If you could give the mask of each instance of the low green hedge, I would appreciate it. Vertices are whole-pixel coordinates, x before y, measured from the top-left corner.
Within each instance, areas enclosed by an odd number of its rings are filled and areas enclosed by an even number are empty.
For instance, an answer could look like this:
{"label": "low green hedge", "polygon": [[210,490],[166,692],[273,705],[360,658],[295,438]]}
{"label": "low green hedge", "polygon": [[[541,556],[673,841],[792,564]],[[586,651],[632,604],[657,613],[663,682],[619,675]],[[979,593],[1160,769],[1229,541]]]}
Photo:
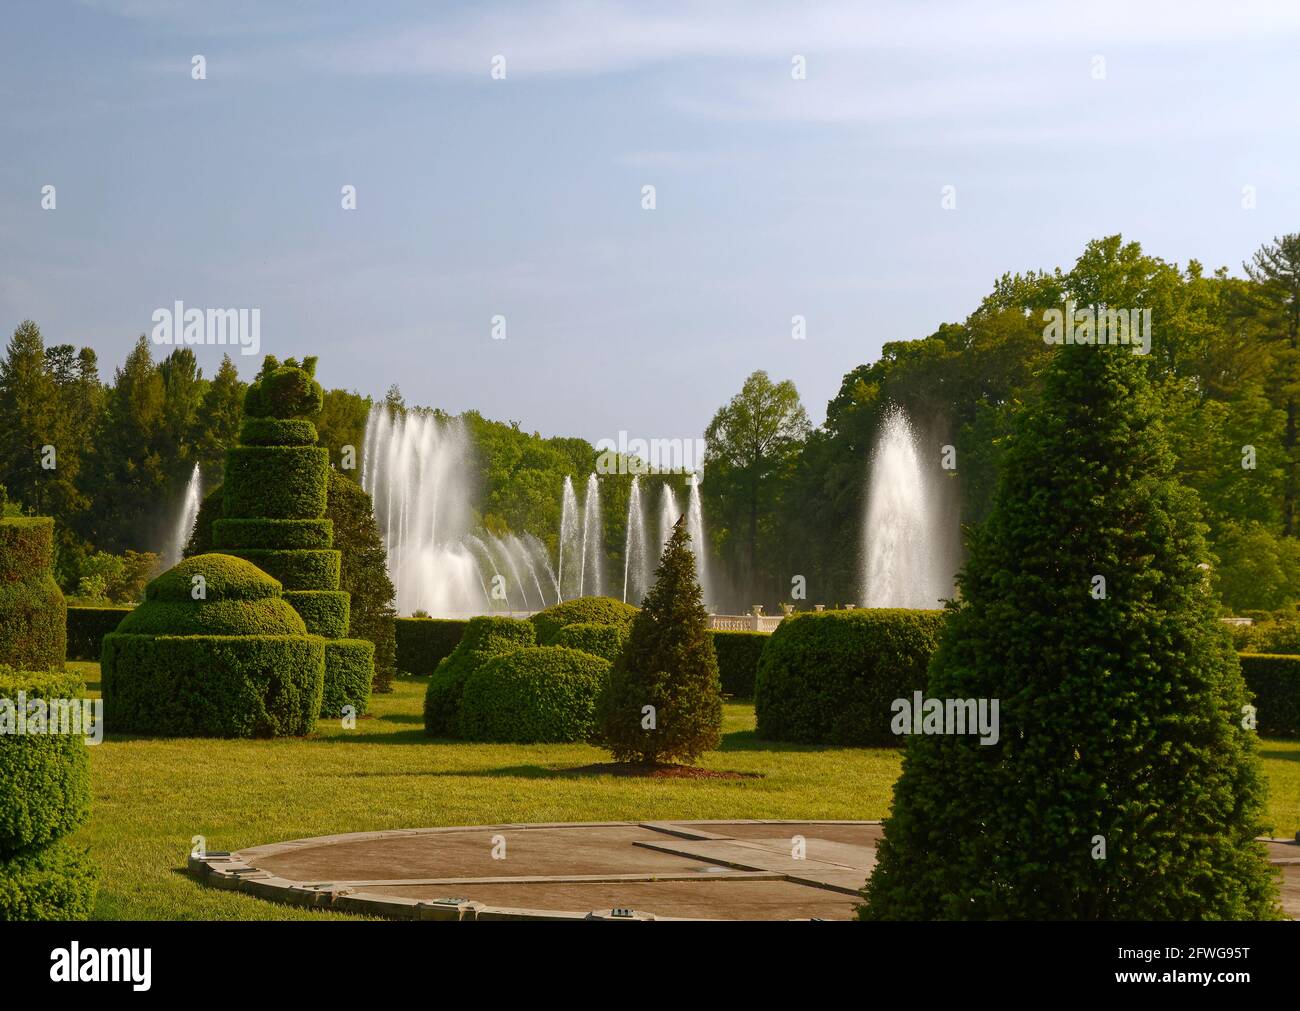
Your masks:
{"label": "low green hedge", "polygon": [[62,593],[52,575],[47,571],[30,574],[26,581],[0,583],[0,662],[19,669],[36,670],[62,669],[66,658],[67,606]]}
{"label": "low green hedge", "polygon": [[326,641],[325,654],[324,681],[320,713],[321,719],[336,719],[341,717],[344,706],[352,706],[357,716],[365,714],[370,699],[374,669],[375,644],[365,640],[335,639]]}
{"label": "low green hedge", "polygon": [[1257,733],[1262,737],[1300,738],[1300,655],[1241,654],[1239,658],[1246,685],[1253,695],[1257,722]]}
{"label": "low green hedge", "polygon": [[265,549],[231,549],[233,553],[257,566],[280,583],[285,590],[338,590],[340,580],[341,552],[334,550],[306,549],[273,550]]}
{"label": "low green hedge", "polygon": [[561,628],[574,624],[622,625],[629,628],[638,611],[633,605],[608,597],[583,597],[560,603],[533,615],[529,618],[536,627],[537,641],[540,645],[550,645]]}
{"label": "low green hedge", "polygon": [[[88,726],[82,734],[45,732],[18,734],[15,728],[0,734],[0,855],[47,844],[77,828],[86,819],[90,805],[90,779],[88,747],[85,742]],[[49,730],[65,725],[49,707],[65,699],[80,708],[86,691],[80,678],[68,673],[26,673],[0,667],[0,699],[6,718],[16,719],[20,704],[27,707],[29,718],[33,715],[31,703],[39,701]]]}
{"label": "low green hedge", "polygon": [[470,674],[464,685],[460,711],[461,734],[466,740],[511,743],[555,743],[587,740],[595,729],[595,703],[612,664],[608,661],[583,651],[558,646],[526,647],[492,658]]}
{"label": "low green hedge", "polygon": [[108,731],[161,736],[261,737],[306,735],[314,729],[323,693],[325,640],[312,636],[152,636],[115,633],[105,636],[101,669],[101,686]]}
{"label": "low green hedge", "polygon": [[315,425],[310,419],[296,418],[246,417],[242,422],[239,434],[239,442],[246,446],[312,446],[317,443],[319,436]]}
{"label": "low green hedge", "polygon": [[212,539],[217,550],[240,549],[327,549],[333,547],[333,522],[327,519],[240,519],[223,518],[212,521]]}
{"label": "low green hedge", "polygon": [[67,659],[81,661],[99,661],[103,637],[116,629],[125,616],[133,610],[129,607],[81,607],[69,606],[67,612]]}
{"label": "low green hedge", "polygon": [[408,674],[431,675],[443,658],[451,654],[463,636],[468,620],[420,618],[397,618],[395,622],[397,669]]}
{"label": "low green hedge", "polygon": [[329,467],[327,448],[314,446],[242,446],[229,449],[226,454],[223,498],[225,515],[230,518],[275,518],[306,519],[323,518],[326,509]]}
{"label": "low green hedge", "polygon": [[347,637],[350,618],[350,596],[344,591],[293,590],[284,592],[283,598],[302,617],[308,633],[322,636],[328,639],[341,639]]}
{"label": "low green hedge", "polygon": [[461,640],[451,654],[442,660],[427,685],[424,707],[425,732],[432,736],[459,737],[461,700],[465,682],[472,673],[493,657],[535,644],[534,626],[527,620],[490,616],[472,618],[467,624]]}
{"label": "low green hedge", "polygon": [[757,673],[763,649],[770,637],[770,633],[746,631],[711,630],[711,635],[716,653],[723,692],[737,698],[753,698]]}
{"label": "low green hedge", "polygon": [[630,630],[627,626],[620,624],[611,625],[588,623],[575,623],[561,628],[552,638],[553,645],[580,650],[606,660],[611,663],[618,657],[626,641]]}
{"label": "low green hedge", "polygon": [[854,746],[902,745],[902,741],[891,732],[892,702],[926,689],[928,663],[937,645],[945,614],[941,610],[855,609],[842,611],[804,612],[783,619],[764,647],[756,679],[755,698],[758,737],[767,740]]}
{"label": "low green hedge", "polygon": [[49,570],[53,563],[53,519],[49,517],[0,517],[0,584],[28,581],[35,575]]}
{"label": "low green hedge", "polygon": [[87,920],[93,912],[98,884],[98,873],[87,852],[62,840],[47,846],[0,859],[0,922],[59,921]]}

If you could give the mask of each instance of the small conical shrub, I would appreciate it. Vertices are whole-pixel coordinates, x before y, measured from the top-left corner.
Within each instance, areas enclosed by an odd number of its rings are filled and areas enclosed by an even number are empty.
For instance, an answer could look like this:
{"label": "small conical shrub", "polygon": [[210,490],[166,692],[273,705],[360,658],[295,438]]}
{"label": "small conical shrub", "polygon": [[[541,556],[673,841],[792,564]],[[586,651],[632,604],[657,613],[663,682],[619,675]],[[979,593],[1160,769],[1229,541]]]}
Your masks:
{"label": "small conical shrub", "polygon": [[929,671],[929,699],[999,699],[1000,731],[995,745],[967,733],[911,736],[861,915],[877,919],[1229,919],[1269,917],[1275,913],[1275,886],[1259,843],[1264,786],[1242,678],[1204,569],[1207,553],[1194,494],[1178,486],[1144,360],[1121,346],[1063,346],[1048,369],[1041,401],[1018,419],[992,513],[972,539],[960,593]]}
{"label": "small conical shrub", "polygon": [[718,667],[685,523],[678,521],[661,557],[655,582],[633,622],[626,646],[618,657],[597,705],[598,740],[619,760],[654,764],[677,760],[687,762],[718,746],[721,737],[722,707]]}

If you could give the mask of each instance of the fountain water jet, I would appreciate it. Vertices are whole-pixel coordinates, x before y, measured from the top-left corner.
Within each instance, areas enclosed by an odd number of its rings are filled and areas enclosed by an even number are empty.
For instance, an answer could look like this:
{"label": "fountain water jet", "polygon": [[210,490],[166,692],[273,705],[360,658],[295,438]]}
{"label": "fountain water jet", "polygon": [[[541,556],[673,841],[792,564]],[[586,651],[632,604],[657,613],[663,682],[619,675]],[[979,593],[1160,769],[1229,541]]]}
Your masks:
{"label": "fountain water jet", "polygon": [[690,539],[690,546],[695,558],[697,579],[701,587],[703,600],[706,608],[717,604],[712,595],[713,590],[709,581],[706,560],[706,544],[704,533],[698,475],[691,475],[687,514],[687,529]]}
{"label": "fountain water jet", "polygon": [[587,482],[582,519],[582,550],[579,589],[579,596],[598,596],[603,594],[603,572],[604,566],[603,527],[597,474],[592,473]]}
{"label": "fountain water jet", "polygon": [[634,476],[630,490],[625,540],[623,601],[639,605],[649,588],[648,563],[648,546],[646,542],[646,531],[638,477]]}
{"label": "fountain water jet", "polygon": [[557,592],[563,595],[563,599],[570,599],[581,595],[582,585],[584,541],[576,496],[571,479],[567,474],[563,481],[561,519],[558,549],[558,563]]}
{"label": "fountain water jet", "polygon": [[661,555],[671,536],[674,526],[681,514],[679,510],[674,492],[671,486],[666,481],[661,488],[659,519],[659,536],[658,553]]}
{"label": "fountain water jet", "polygon": [[181,512],[174,535],[172,544],[167,548],[166,565],[171,568],[182,560],[184,549],[194,529],[202,501],[202,478],[200,466],[196,463],[187,484]]}

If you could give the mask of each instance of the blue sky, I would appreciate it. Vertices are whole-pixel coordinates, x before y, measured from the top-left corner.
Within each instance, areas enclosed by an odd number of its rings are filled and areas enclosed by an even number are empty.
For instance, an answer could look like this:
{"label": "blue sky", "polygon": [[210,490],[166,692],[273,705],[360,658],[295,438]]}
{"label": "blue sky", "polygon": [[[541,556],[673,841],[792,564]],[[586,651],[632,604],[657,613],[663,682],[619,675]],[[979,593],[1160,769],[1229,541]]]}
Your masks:
{"label": "blue sky", "polygon": [[[263,351],[283,356],[319,353],[322,381],[377,395],[397,381],[409,401],[514,420],[550,436],[694,438],[754,368],[795,381],[815,422],[846,371],[877,356],[883,341],[919,337],[966,315],[1001,272],[1070,265],[1088,239],[1119,231],[1165,259],[1233,269],[1268,237],[1300,228],[1299,5],[1284,3],[762,3],[284,3],[91,0],[6,4],[0,68],[0,330],[34,318],[49,341],[94,345],[108,377],[160,306],[260,307]],[[807,317],[807,340],[791,340],[791,316]],[[340,188],[357,186],[357,210],[342,210]],[[42,186],[57,186],[57,209],[41,210]],[[506,316],[507,340],[491,340],[490,319]],[[207,80],[191,79],[192,55],[207,58]],[[641,187],[656,186],[656,210],[641,209]],[[203,347],[199,357],[210,375],[221,351]],[[806,58],[807,79],[791,79],[793,57]],[[956,187],[956,209],[941,208],[942,187]],[[1255,187],[1256,209],[1242,209],[1243,186]],[[505,80],[491,78],[494,56],[505,56]]]}

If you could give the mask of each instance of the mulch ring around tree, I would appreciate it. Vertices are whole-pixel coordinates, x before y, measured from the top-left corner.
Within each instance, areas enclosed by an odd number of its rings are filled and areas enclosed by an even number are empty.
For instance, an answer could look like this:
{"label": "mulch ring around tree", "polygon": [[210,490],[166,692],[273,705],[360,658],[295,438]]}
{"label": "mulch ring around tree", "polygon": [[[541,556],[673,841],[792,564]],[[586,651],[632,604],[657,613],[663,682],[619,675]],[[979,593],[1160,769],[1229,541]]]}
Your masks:
{"label": "mulch ring around tree", "polygon": [[575,775],[608,775],[624,777],[743,780],[765,778],[762,773],[715,770],[676,764],[658,764],[623,762],[619,763],[596,763],[580,767],[556,770],[564,774]]}

